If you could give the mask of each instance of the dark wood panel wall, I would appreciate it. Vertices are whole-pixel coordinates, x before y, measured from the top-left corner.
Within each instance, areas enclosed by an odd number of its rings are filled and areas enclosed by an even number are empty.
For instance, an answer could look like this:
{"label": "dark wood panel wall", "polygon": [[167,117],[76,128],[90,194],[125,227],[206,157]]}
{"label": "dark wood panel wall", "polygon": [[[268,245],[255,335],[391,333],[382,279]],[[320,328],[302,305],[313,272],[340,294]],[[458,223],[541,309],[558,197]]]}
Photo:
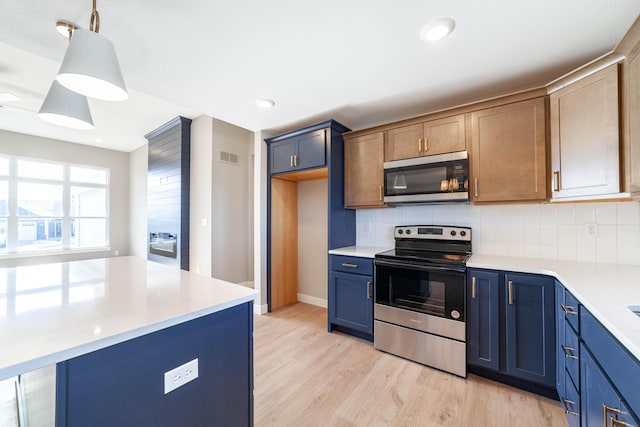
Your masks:
{"label": "dark wood panel wall", "polygon": [[147,252],[149,260],[166,264],[175,264],[185,270],[189,270],[189,208],[190,176],[190,130],[191,120],[183,117],[177,117],[144,136],[149,142],[148,155],[147,215],[148,219],[147,242],[149,243],[152,233],[167,233],[177,236],[177,255],[173,256],[163,256],[151,252],[149,244],[147,244]]}

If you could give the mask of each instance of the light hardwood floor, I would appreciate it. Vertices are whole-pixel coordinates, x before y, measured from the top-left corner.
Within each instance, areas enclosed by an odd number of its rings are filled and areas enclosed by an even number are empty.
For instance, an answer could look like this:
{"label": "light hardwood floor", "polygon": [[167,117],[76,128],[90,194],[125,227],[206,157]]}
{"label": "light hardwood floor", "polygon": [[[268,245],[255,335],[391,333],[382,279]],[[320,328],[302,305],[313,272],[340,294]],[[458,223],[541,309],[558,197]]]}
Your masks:
{"label": "light hardwood floor", "polygon": [[336,332],[327,333],[327,310],[299,302],[269,314],[255,317],[254,349],[255,371],[255,423],[256,427],[271,426],[476,426],[519,426],[534,427],[567,425],[560,403],[472,375],[463,379],[375,350],[371,343]]}

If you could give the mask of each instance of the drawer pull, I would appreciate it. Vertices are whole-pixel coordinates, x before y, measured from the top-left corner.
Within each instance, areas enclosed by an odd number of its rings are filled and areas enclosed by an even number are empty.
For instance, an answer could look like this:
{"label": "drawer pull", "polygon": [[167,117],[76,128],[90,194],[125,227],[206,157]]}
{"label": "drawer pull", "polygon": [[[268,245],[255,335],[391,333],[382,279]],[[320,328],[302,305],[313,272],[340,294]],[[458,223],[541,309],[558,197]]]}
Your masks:
{"label": "drawer pull", "polygon": [[477,294],[476,290],[477,286],[477,279],[474,275],[474,277],[472,277],[472,299],[476,299],[476,294]]}
{"label": "drawer pull", "polygon": [[565,398],[563,398],[563,407],[564,405],[565,413],[568,414],[577,416],[580,414],[568,408],[568,405],[572,405],[572,406],[576,405],[576,402],[570,400]]}
{"label": "drawer pull", "polygon": [[351,268],[356,268],[359,266],[356,264],[346,263],[342,263],[342,267]]}
{"label": "drawer pull", "polygon": [[578,357],[572,354],[570,354],[576,351],[574,348],[563,345],[562,344],[562,348],[565,354],[565,358],[578,359]]}
{"label": "drawer pull", "polygon": [[561,307],[565,313],[565,314],[572,315],[576,315],[578,314],[574,307],[565,305],[561,305]]}

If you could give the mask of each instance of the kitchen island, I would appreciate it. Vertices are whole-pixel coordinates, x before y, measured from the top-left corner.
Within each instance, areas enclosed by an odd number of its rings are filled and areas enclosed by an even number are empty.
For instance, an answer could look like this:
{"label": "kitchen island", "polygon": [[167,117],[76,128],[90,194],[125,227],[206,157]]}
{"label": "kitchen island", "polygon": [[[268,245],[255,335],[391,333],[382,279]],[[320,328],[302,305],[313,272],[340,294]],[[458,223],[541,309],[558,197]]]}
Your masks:
{"label": "kitchen island", "polygon": [[[111,258],[0,269],[0,358],[0,380],[56,363],[56,425],[202,425],[221,424],[248,425],[252,424],[253,362],[252,358],[253,302],[259,293],[251,289],[132,257]],[[198,378],[165,395],[164,373],[198,358]]]}

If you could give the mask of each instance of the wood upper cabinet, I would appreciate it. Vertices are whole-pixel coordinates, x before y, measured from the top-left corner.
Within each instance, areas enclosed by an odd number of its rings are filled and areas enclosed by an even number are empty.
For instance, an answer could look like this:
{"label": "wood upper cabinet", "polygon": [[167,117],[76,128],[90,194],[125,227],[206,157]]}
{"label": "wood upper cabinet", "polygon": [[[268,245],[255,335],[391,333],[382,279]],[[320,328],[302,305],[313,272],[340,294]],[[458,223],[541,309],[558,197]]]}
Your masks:
{"label": "wood upper cabinet", "polygon": [[470,188],[472,200],[476,202],[543,201],[547,198],[545,102],[543,97],[528,100],[482,110],[471,113],[471,171],[472,181]]}
{"label": "wood upper cabinet", "polygon": [[346,136],[344,141],[345,151],[345,199],[344,203],[346,208],[383,207],[383,184],[384,174],[383,170],[384,156],[384,132],[380,132],[371,134],[353,137]]}
{"label": "wood upper cabinet", "polygon": [[620,192],[618,64],[614,64],[560,89],[550,95],[550,127],[552,158],[552,199],[615,194]]}
{"label": "wood upper cabinet", "polygon": [[453,116],[387,130],[387,142],[385,146],[385,160],[390,161],[460,151],[466,150],[465,127],[465,119],[463,114]]}
{"label": "wood upper cabinet", "polygon": [[627,141],[629,156],[628,191],[635,193],[640,192],[640,50],[635,56],[631,57],[626,65],[627,69],[626,104],[626,114],[628,130],[627,137]]}

